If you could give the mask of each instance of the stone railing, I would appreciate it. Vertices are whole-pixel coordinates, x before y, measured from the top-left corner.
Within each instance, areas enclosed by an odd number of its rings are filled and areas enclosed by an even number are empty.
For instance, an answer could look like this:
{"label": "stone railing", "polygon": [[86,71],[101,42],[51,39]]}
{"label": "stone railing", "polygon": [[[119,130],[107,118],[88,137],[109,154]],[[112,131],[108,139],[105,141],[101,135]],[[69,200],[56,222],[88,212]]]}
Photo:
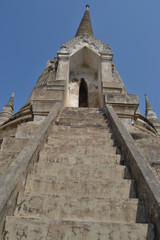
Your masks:
{"label": "stone railing", "polygon": [[5,174],[4,175],[3,179],[0,183],[0,239],[3,239],[2,236],[3,229],[6,215],[13,215],[14,210],[16,205],[17,197],[20,190],[23,190],[25,183],[27,174],[30,172],[33,166],[33,163],[37,161],[41,147],[43,146],[47,139],[48,133],[50,132],[51,124],[51,123],[55,121],[58,114],[63,104],[61,103],[56,103],[52,110],[51,111],[41,125],[38,130],[35,134],[34,137],[29,140],[26,145],[22,151],[15,160],[9,167]]}
{"label": "stone railing", "polygon": [[123,155],[125,158],[128,167],[129,165],[131,172],[131,173],[133,177],[136,181],[138,197],[144,199],[145,205],[147,222],[151,222],[151,223],[155,224],[156,230],[155,228],[156,234],[156,239],[160,239],[160,187],[159,182],[156,177],[152,171],[151,167],[149,165],[145,160],[139,151],[134,141],[122,123],[113,109],[110,105],[106,104],[105,109],[107,115],[109,119],[109,122],[111,125],[112,130],[115,137]]}

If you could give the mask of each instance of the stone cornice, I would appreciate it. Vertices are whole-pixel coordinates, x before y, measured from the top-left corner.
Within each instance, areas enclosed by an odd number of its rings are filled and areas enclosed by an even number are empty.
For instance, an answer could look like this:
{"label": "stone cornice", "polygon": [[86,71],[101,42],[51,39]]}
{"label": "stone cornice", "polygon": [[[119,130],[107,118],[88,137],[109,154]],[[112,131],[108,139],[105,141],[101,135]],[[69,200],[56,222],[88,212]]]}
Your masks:
{"label": "stone cornice", "polygon": [[76,37],[64,44],[63,44],[61,49],[64,50],[68,51],[70,54],[75,52],[80,49],[87,44],[89,45],[91,49],[92,49],[99,54],[104,54],[113,55],[113,54],[108,44],[106,44],[100,40],[87,34],[84,34],[84,35]]}

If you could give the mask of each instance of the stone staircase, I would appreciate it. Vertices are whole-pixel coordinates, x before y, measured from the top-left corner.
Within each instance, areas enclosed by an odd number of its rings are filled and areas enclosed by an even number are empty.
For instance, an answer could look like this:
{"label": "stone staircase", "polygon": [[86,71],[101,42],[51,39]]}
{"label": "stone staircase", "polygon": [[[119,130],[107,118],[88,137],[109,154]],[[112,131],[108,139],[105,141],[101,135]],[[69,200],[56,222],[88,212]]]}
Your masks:
{"label": "stone staircase", "polygon": [[128,167],[124,166],[124,162],[116,146],[106,119],[104,114],[103,109],[81,108],[64,108],[57,120],[56,124],[53,124],[52,129],[48,137],[48,141],[40,152],[38,161],[35,163],[33,171],[28,175],[24,191],[19,193],[16,210],[15,208],[14,216],[7,216],[5,225],[4,240],[21,240],[25,239],[32,240],[70,240],[74,239],[81,240],[135,240],[146,239],[150,240],[154,239],[153,224],[146,224],[144,204],[142,200],[136,198],[135,181],[130,178]]}

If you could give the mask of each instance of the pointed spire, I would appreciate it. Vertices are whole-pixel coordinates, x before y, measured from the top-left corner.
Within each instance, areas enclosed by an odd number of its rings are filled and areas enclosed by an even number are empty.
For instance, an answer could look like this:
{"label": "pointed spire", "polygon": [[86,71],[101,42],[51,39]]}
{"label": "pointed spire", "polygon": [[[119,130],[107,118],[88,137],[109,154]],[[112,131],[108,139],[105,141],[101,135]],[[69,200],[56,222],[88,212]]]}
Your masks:
{"label": "pointed spire", "polygon": [[12,117],[14,113],[13,110],[13,106],[14,96],[15,92],[13,91],[12,95],[9,100],[7,104],[4,106],[2,112],[0,114],[0,125],[1,125]]}
{"label": "pointed spire", "polygon": [[155,112],[152,108],[150,104],[146,94],[145,95],[145,100],[146,106],[145,115],[148,120],[152,123],[156,130],[159,136],[160,136],[160,123],[157,116]]}
{"label": "pointed spire", "polygon": [[139,105],[136,112],[138,114],[140,114],[140,110]]}
{"label": "pointed spire", "polygon": [[145,94],[145,98],[146,108],[146,112],[151,109],[152,109],[148,99],[147,94]]}
{"label": "pointed spire", "polygon": [[14,90],[8,102],[5,106],[6,107],[11,107],[13,110],[13,104],[15,92]]}
{"label": "pointed spire", "polygon": [[145,106],[146,104],[145,114],[146,118],[151,119],[158,119],[156,114],[152,108],[150,104],[146,93],[145,95]]}
{"label": "pointed spire", "polygon": [[91,36],[94,36],[93,33],[91,20],[89,10],[89,5],[86,5],[86,9],[80,24],[76,34],[75,37],[80,36],[84,34],[87,34]]}

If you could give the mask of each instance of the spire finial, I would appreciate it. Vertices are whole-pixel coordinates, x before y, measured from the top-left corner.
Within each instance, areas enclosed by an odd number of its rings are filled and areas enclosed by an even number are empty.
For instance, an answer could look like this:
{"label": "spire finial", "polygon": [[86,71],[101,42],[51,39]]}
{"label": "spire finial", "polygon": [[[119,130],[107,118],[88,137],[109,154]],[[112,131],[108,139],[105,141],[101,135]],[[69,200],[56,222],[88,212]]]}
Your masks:
{"label": "spire finial", "polygon": [[145,94],[145,98],[146,108],[146,112],[151,109],[152,109],[150,104],[146,93]]}
{"label": "spire finial", "polygon": [[80,24],[76,34],[75,37],[80,36],[84,35],[82,34],[87,34],[93,37],[94,36],[93,34],[92,25],[90,17],[89,8],[89,4],[87,4],[86,7],[86,9]]}
{"label": "spire finial", "polygon": [[154,119],[158,119],[156,114],[154,110],[152,108],[150,104],[146,93],[145,96],[145,101],[146,105],[145,114],[146,118],[150,119],[148,120]]}
{"label": "spire finial", "polygon": [[5,122],[10,119],[13,115],[14,114],[13,109],[13,104],[15,91],[14,90],[8,102],[3,108],[2,112],[0,114],[0,126]]}
{"label": "spire finial", "polygon": [[15,90],[14,89],[11,97],[14,98],[15,94]]}
{"label": "spire finial", "polygon": [[146,102],[145,116],[154,126],[159,136],[160,136],[160,123],[157,116],[155,112],[152,108],[147,97],[147,94],[145,94],[145,104]]}
{"label": "spire finial", "polygon": [[13,109],[13,103],[14,99],[15,91],[13,91],[11,96],[8,102],[5,106],[10,107]]}
{"label": "spire finial", "polygon": [[90,11],[89,10],[89,6],[90,7],[88,3],[86,6],[86,10]]}

